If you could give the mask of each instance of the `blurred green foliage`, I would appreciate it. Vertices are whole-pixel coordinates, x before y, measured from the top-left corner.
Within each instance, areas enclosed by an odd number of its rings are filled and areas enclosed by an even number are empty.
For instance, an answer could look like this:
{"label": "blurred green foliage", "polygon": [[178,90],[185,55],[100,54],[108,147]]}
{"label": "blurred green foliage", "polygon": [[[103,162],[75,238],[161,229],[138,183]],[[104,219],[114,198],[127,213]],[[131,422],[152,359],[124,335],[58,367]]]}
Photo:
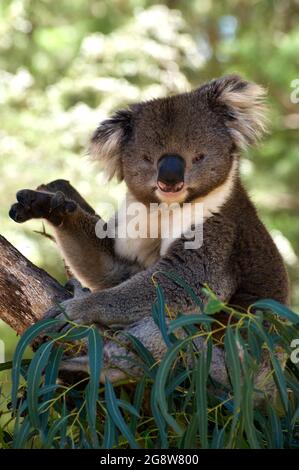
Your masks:
{"label": "blurred green foliage", "polygon": [[1,201],[0,216],[1,232],[25,255],[59,279],[64,277],[63,267],[53,244],[33,231],[41,229],[41,223],[35,221],[19,227],[9,219],[7,213],[18,189],[30,187],[58,178],[68,178],[96,208],[102,200],[116,201],[124,195],[125,188],[114,184],[104,185],[98,170],[86,157],[85,151],[89,136],[98,123],[114,109],[136,101],[188,90],[206,80],[227,73],[236,72],[267,87],[269,91],[271,131],[261,145],[244,155],[242,169],[245,181],[258,207],[262,217],[278,245],[288,266],[293,286],[292,305],[299,306],[299,225],[298,220],[299,198],[299,144],[298,139],[299,117],[299,104],[291,102],[292,81],[299,78],[299,1],[285,1],[231,0],[223,2],[208,0],[172,0],[157,2],[142,0],[75,0],[0,0],[0,171]]}

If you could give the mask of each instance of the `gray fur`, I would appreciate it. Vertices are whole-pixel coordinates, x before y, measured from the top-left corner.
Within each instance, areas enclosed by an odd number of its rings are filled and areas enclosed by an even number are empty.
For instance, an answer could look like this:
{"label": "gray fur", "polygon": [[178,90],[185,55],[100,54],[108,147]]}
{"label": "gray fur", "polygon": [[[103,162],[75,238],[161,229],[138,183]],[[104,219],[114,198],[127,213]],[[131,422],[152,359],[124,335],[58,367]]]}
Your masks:
{"label": "gray fur", "polygon": [[[77,198],[61,189],[69,200],[77,202],[76,210],[62,212],[61,220],[53,224],[60,249],[77,278],[94,292],[64,302],[63,307],[70,318],[78,323],[95,324],[111,328],[123,328],[138,337],[159,361],[166,349],[161,336],[151,317],[152,304],[155,300],[154,276],[164,291],[167,303],[173,311],[189,312],[195,307],[186,292],[162,273],[172,272],[184,279],[205,302],[201,287],[206,284],[224,301],[246,309],[259,298],[272,298],[283,303],[288,302],[288,279],[280,254],[263,224],[240,181],[239,173],[237,168],[232,177],[232,187],[217,210],[206,218],[203,228],[204,242],[200,249],[184,250],[184,236],[173,241],[163,255],[159,256],[159,243],[155,261],[149,265],[141,262],[137,255],[120,256],[113,241],[97,239],[93,230],[98,217]],[[132,196],[144,204],[162,201],[156,186],[158,159],[165,153],[180,154],[186,161],[184,202],[204,200],[216,190],[222,191],[239,159],[239,149],[257,140],[264,129],[263,89],[234,76],[212,81],[189,93],[133,105],[127,110],[119,112],[99,126],[92,139],[91,150],[108,170],[108,176],[118,175],[119,180],[124,179]],[[105,373],[114,380],[122,377],[125,369],[130,376],[142,373],[126,361],[115,362],[114,356],[127,354],[127,343],[121,346],[111,340],[105,346]],[[24,199],[13,206],[11,215],[16,221],[18,212],[24,217]],[[86,368],[86,359],[78,358],[69,363],[70,368]],[[62,316],[59,309],[53,307],[47,316]],[[215,370],[224,367],[223,358],[213,366]],[[51,224],[51,217],[45,212],[44,216]],[[55,193],[47,184],[43,189]],[[27,218],[38,216],[31,211]]]}

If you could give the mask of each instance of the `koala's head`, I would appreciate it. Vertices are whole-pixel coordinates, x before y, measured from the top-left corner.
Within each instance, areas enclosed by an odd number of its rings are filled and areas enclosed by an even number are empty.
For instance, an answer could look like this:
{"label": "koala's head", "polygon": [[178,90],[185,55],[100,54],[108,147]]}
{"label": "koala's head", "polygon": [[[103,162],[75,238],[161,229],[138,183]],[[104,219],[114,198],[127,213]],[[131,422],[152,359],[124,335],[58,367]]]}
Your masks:
{"label": "koala's head", "polygon": [[129,189],[138,200],[145,203],[162,201],[167,202],[183,202],[204,196],[224,183],[231,172],[239,150],[256,141],[264,130],[264,90],[260,86],[243,80],[237,76],[227,76],[207,83],[192,92],[132,105],[128,109],[118,111],[109,119],[101,123],[94,133],[91,143],[91,153],[99,159],[108,177],[116,176],[120,182],[124,179]]}

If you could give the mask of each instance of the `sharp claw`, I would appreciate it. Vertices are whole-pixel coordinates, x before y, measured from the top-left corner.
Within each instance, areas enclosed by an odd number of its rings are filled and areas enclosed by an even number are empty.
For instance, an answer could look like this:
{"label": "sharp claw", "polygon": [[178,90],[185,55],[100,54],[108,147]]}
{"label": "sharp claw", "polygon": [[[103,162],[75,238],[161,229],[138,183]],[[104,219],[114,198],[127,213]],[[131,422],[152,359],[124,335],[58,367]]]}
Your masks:
{"label": "sharp claw", "polygon": [[72,293],[74,298],[80,298],[85,296],[89,294],[90,292],[91,291],[87,288],[82,287],[81,283],[76,279],[74,278],[72,278],[68,280],[64,287]]}
{"label": "sharp claw", "polygon": [[71,278],[65,283],[64,287],[73,294],[76,290],[77,289],[82,289],[82,286],[80,282],[75,278]]}
{"label": "sharp claw", "polygon": [[12,205],[9,212],[9,217],[16,222],[19,222],[20,218],[19,220],[19,203],[16,203]]}
{"label": "sharp claw", "polygon": [[16,203],[12,205],[9,211],[9,217],[15,221],[17,221],[17,209],[18,203]]}
{"label": "sharp claw", "polygon": [[51,308],[45,313],[44,318],[45,319],[47,319],[54,318],[61,314],[61,310],[56,306]]}

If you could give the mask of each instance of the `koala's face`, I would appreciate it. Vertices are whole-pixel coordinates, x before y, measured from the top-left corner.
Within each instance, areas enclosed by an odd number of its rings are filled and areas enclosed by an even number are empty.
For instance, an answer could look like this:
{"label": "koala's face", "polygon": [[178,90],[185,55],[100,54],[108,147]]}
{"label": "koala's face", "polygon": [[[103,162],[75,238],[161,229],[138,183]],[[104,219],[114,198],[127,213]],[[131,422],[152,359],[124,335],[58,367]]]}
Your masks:
{"label": "koala's face", "polygon": [[122,158],[124,178],[131,192],[141,201],[183,202],[208,193],[215,187],[224,182],[231,168],[233,149],[233,142],[221,116],[209,108],[206,102],[199,97],[197,92],[164,99],[157,100],[141,105],[135,115],[131,138],[123,148]]}
{"label": "koala's face", "polygon": [[139,201],[146,203],[153,202],[187,202],[206,195],[225,182],[231,171],[237,149],[255,140],[263,127],[261,108],[262,89],[256,85],[245,82],[237,77],[229,77],[218,80],[214,80],[192,92],[134,105],[126,111],[120,111],[99,126],[92,139],[93,150],[99,154],[110,175],[116,174],[119,179],[124,179],[129,189]]}

